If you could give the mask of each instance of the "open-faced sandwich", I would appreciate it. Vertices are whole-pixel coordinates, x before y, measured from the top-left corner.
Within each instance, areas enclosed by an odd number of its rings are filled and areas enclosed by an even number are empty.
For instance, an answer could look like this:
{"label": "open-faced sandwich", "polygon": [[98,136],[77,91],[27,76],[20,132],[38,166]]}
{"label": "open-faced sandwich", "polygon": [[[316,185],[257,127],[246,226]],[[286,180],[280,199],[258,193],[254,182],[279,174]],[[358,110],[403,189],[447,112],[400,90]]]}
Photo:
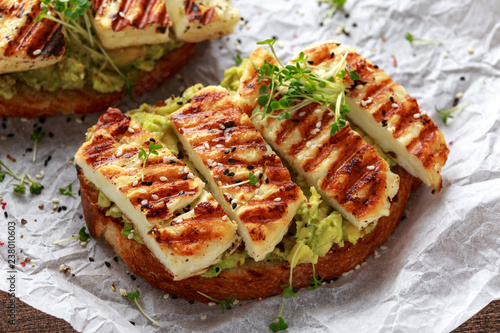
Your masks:
{"label": "open-faced sandwich", "polygon": [[365,261],[394,231],[404,212],[410,193],[422,183],[441,189],[441,171],[449,151],[440,130],[411,97],[382,70],[349,48],[334,41],[308,47],[286,66],[272,54],[259,47],[239,66],[227,71],[222,86],[192,86],[180,97],[173,97],[155,106],[146,105],[125,115],[116,109],[109,109],[88,132],[86,140],[75,156],[86,222],[93,237],[104,237],[133,272],[158,288],[182,298],[210,301],[205,295],[215,299],[251,299],[282,293],[284,284],[291,292],[319,281],[336,279]]}
{"label": "open-faced sandwich", "polygon": [[239,18],[239,14],[231,5],[231,0],[182,1],[178,0],[119,0],[115,1],[107,0],[5,0],[0,8],[0,116],[31,117],[52,115],[59,112],[81,114],[104,111],[127,95],[138,96],[156,87],[181,69],[193,55],[195,43],[231,34]]}

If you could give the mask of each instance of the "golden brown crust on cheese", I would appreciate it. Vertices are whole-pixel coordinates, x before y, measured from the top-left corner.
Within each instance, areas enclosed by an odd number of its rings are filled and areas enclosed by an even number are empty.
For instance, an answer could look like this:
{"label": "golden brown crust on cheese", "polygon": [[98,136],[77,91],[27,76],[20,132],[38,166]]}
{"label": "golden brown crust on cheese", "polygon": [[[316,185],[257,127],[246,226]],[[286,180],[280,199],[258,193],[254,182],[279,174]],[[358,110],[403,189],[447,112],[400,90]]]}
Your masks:
{"label": "golden brown crust on cheese", "polygon": [[[121,235],[120,221],[104,215],[103,211],[97,206],[98,190],[79,171],[78,175],[81,186],[81,195],[83,208],[86,221],[92,236],[97,238],[104,237],[131,270],[136,274],[142,277],[153,286],[173,295],[190,300],[195,299],[205,302],[210,301],[196,292],[199,291],[217,299],[226,299],[232,295],[242,300],[263,297],[280,294],[283,289],[279,286],[288,282],[289,274],[289,264],[276,261],[268,261],[256,262],[249,260],[243,265],[237,268],[224,270],[215,278],[192,277],[184,280],[174,282],[163,266],[154,258],[146,247]],[[394,231],[402,216],[411,191],[416,189],[420,185],[420,181],[399,167],[394,170],[400,176],[401,180],[398,193],[392,201],[390,216],[381,218],[373,231],[358,241],[356,245],[348,243],[343,247],[330,251],[325,257],[321,257],[315,266],[317,274],[326,280],[334,279],[351,270],[366,260],[373,252],[375,248],[383,244]],[[293,275],[293,285],[299,287],[307,287],[312,276],[312,266],[308,264],[301,264],[294,268]]]}
{"label": "golden brown crust on cheese", "polygon": [[[100,93],[89,87],[79,90],[62,90],[54,92],[37,91],[25,85],[17,83],[16,88],[17,92],[12,99],[6,100],[0,96],[0,116],[5,117],[21,117],[30,118],[44,116],[52,116],[58,113],[68,114],[72,113],[79,114],[85,114],[101,112],[105,111],[110,106],[114,105],[124,98],[123,92],[109,93]],[[194,53],[195,48],[195,44],[185,43],[183,46],[170,52],[161,58],[157,63],[153,71],[141,73],[139,78],[135,80],[136,84],[132,97],[138,97],[157,87],[184,67]]]}

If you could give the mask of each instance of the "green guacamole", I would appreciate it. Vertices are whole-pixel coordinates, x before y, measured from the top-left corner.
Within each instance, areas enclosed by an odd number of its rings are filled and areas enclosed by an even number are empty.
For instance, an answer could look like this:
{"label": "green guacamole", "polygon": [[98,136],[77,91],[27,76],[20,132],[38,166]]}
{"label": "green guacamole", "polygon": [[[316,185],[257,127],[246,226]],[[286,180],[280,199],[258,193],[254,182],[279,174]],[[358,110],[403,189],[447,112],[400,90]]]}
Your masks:
{"label": "green guacamole", "polygon": [[[267,255],[267,260],[273,260],[288,261],[292,267],[302,263],[317,263],[318,258],[326,255],[334,246],[343,247],[346,241],[353,244],[376,227],[375,223],[361,231],[352,225],[330,206],[322,201],[321,197],[314,187],[310,187],[296,174],[292,171],[292,178],[301,188],[307,200],[299,209],[290,228],[290,233],[284,237],[282,241],[272,252]],[[179,109],[193,97],[195,93],[204,87],[200,84],[188,88],[180,97],[172,97],[164,101],[163,105],[155,107],[144,104],[137,110],[129,112],[130,116],[146,130],[152,133],[175,154],[179,154],[178,141],[172,129],[168,116]],[[236,251],[231,254],[225,253],[219,263],[210,267],[203,277],[215,277],[223,270],[240,266],[249,258],[246,251]],[[240,66],[231,68],[226,71],[221,85],[233,93],[238,89],[243,71],[248,61],[246,58]],[[361,132],[367,141],[375,147],[388,162],[391,166],[395,163],[375,145],[371,139]],[[105,203],[108,210],[106,215],[111,215],[114,206],[102,199],[100,194],[99,201]],[[126,231],[121,232],[126,238],[133,227],[127,220]]]}
{"label": "green guacamole", "polygon": [[[89,47],[76,38],[69,38],[67,42],[66,50],[61,61],[51,66],[22,72],[0,75],[0,96],[6,99],[12,98],[16,92],[15,86],[16,82],[23,83],[37,91],[47,91],[52,92],[64,89],[81,89],[86,86],[90,87],[101,93],[119,92],[124,88],[125,82],[113,68],[102,53],[95,48]],[[156,61],[169,51],[180,47],[183,43],[172,38],[168,43],[162,44],[134,47],[107,51],[113,61],[128,78],[132,80],[142,71],[150,71],[154,68]]]}

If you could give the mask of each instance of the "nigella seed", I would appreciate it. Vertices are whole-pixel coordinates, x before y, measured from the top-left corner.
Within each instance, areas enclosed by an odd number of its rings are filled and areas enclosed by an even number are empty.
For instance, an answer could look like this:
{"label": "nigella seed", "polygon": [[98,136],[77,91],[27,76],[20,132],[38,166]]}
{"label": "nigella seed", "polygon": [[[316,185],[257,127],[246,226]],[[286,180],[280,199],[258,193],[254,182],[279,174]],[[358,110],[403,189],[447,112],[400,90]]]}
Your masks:
{"label": "nigella seed", "polygon": [[141,183],[142,185],[146,185],[149,183],[146,181],[142,181]]}
{"label": "nigella seed", "polygon": [[382,120],[381,124],[382,122],[382,127],[386,127],[388,124],[387,125],[387,120]]}
{"label": "nigella seed", "polygon": [[170,160],[169,164],[170,162],[170,164],[174,164],[177,162],[174,160]]}
{"label": "nigella seed", "polygon": [[110,263],[107,261],[105,261],[105,264],[108,268],[111,267],[111,263]]}
{"label": "nigella seed", "polygon": [[266,178],[265,182],[268,183],[269,183],[269,178]]}
{"label": "nigella seed", "polygon": [[229,172],[231,173],[228,173],[229,178],[230,177],[235,176],[235,173],[233,172]]}
{"label": "nigella seed", "polygon": [[154,142],[155,142],[155,139],[154,138],[150,138],[149,141]]}
{"label": "nigella seed", "polygon": [[188,178],[187,173],[183,178],[183,180],[187,180],[187,176]]}
{"label": "nigella seed", "polygon": [[293,119],[290,121],[297,123],[301,120],[298,119]]}
{"label": "nigella seed", "polygon": [[262,179],[263,175],[263,173],[260,173],[259,175],[259,179]]}
{"label": "nigella seed", "polygon": [[390,99],[392,103],[394,103],[394,99],[391,95],[390,98]]}
{"label": "nigella seed", "polygon": [[229,169],[225,169],[223,173],[225,175],[227,175],[229,173]]}
{"label": "nigella seed", "polygon": [[334,58],[335,54],[333,51],[330,55],[330,59]]}
{"label": "nigella seed", "polygon": [[94,258],[90,257],[89,256],[89,261],[92,262],[94,262]]}
{"label": "nigella seed", "polygon": [[386,111],[384,110],[382,110],[382,115],[385,116],[386,115]]}
{"label": "nigella seed", "polygon": [[178,195],[179,195],[179,196],[184,194],[184,191],[181,190]]}
{"label": "nigella seed", "polygon": [[235,183],[237,184],[242,182],[242,180],[236,180]]}
{"label": "nigella seed", "polygon": [[135,326],[136,325],[134,321],[129,321],[131,324]]}
{"label": "nigella seed", "polygon": [[229,154],[230,152],[230,150],[226,150],[225,149],[224,154]]}
{"label": "nigella seed", "polygon": [[312,65],[315,63],[312,61],[307,61],[308,64]]}
{"label": "nigella seed", "polygon": [[130,274],[130,278],[134,281],[136,280],[136,276],[132,274],[131,276]]}
{"label": "nigella seed", "polygon": [[251,170],[255,168],[255,167],[251,165],[250,165],[246,167],[248,168],[246,169]]}
{"label": "nigella seed", "polygon": [[184,102],[180,101],[176,103],[179,105],[183,105],[183,103]]}
{"label": "nigella seed", "polygon": [[237,203],[233,203],[232,205],[232,209],[235,209],[237,207]]}
{"label": "nigella seed", "polygon": [[116,262],[118,262],[118,257],[116,256],[112,259]]}
{"label": "nigella seed", "polygon": [[231,150],[231,152],[234,152],[236,149],[236,147],[233,147]]}
{"label": "nigella seed", "polygon": [[230,158],[228,160],[229,163],[236,163],[236,161],[234,159]]}

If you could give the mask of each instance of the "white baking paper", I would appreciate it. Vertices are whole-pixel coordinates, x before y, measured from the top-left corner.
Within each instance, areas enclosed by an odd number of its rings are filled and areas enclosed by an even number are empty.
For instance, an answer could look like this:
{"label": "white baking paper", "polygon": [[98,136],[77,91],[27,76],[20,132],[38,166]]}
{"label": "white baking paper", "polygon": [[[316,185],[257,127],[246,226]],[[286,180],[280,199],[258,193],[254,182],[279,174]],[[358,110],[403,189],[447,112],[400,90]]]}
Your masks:
{"label": "white baking paper", "polygon": [[[430,188],[422,187],[415,193],[407,207],[408,215],[383,249],[378,249],[381,258],[372,257],[361,268],[333,283],[322,286],[316,291],[302,290],[298,298],[287,299],[283,314],[291,332],[448,332],[457,327],[493,300],[500,298],[500,143],[500,2],[492,0],[472,1],[428,1],[347,0],[344,12],[337,12],[330,22],[319,26],[329,6],[312,1],[253,1],[233,0],[244,19],[231,37],[198,45],[196,55],[182,72],[182,79],[174,78],[139,101],[152,103],[176,93],[194,83],[217,84],[223,78],[223,71],[233,65],[239,39],[243,57],[248,56],[258,41],[275,36],[279,37],[278,55],[285,61],[310,44],[333,39],[356,47],[359,52],[384,69],[413,96],[441,128],[451,149],[448,162],[443,170],[443,190],[433,196]],[[84,224],[79,197],[62,196],[58,190],[71,183],[75,192],[79,189],[74,166],[69,162],[83,140],[85,130],[96,122],[98,115],[88,116],[58,116],[44,120],[3,119],[0,131],[0,159],[18,173],[29,171],[31,175],[45,171],[43,195],[17,194],[12,191],[14,182],[9,175],[0,185],[0,193],[7,206],[1,211],[0,242],[1,269],[6,273],[0,279],[0,289],[7,291],[8,221],[15,221],[17,261],[15,268],[17,279],[16,296],[38,309],[68,321],[76,330],[84,332],[105,332],[270,331],[268,326],[279,311],[282,296],[243,302],[221,315],[220,306],[212,307],[197,302],[193,305],[181,299],[163,298],[164,293],[151,287],[140,278],[133,282],[127,269],[104,241],[92,239],[84,248],[76,241],[53,245],[52,241],[75,235]],[[445,125],[433,108],[451,108],[458,93],[464,93],[458,103],[471,103]],[[161,324],[159,329],[141,315],[134,303],[120,295],[119,288],[141,291],[139,302],[148,313]],[[31,162],[31,131],[39,124],[47,134],[39,144],[36,164]],[[413,47],[405,38],[407,31],[420,38],[442,41],[442,45],[431,45],[415,42]],[[58,205],[67,209],[52,213],[53,199],[59,199]],[[61,263],[71,268],[71,275],[60,272]],[[14,163],[6,158],[7,153],[18,160]],[[32,259],[23,267],[19,264],[26,258]],[[347,33],[336,34],[344,26]],[[139,105],[127,102],[129,108]]]}

